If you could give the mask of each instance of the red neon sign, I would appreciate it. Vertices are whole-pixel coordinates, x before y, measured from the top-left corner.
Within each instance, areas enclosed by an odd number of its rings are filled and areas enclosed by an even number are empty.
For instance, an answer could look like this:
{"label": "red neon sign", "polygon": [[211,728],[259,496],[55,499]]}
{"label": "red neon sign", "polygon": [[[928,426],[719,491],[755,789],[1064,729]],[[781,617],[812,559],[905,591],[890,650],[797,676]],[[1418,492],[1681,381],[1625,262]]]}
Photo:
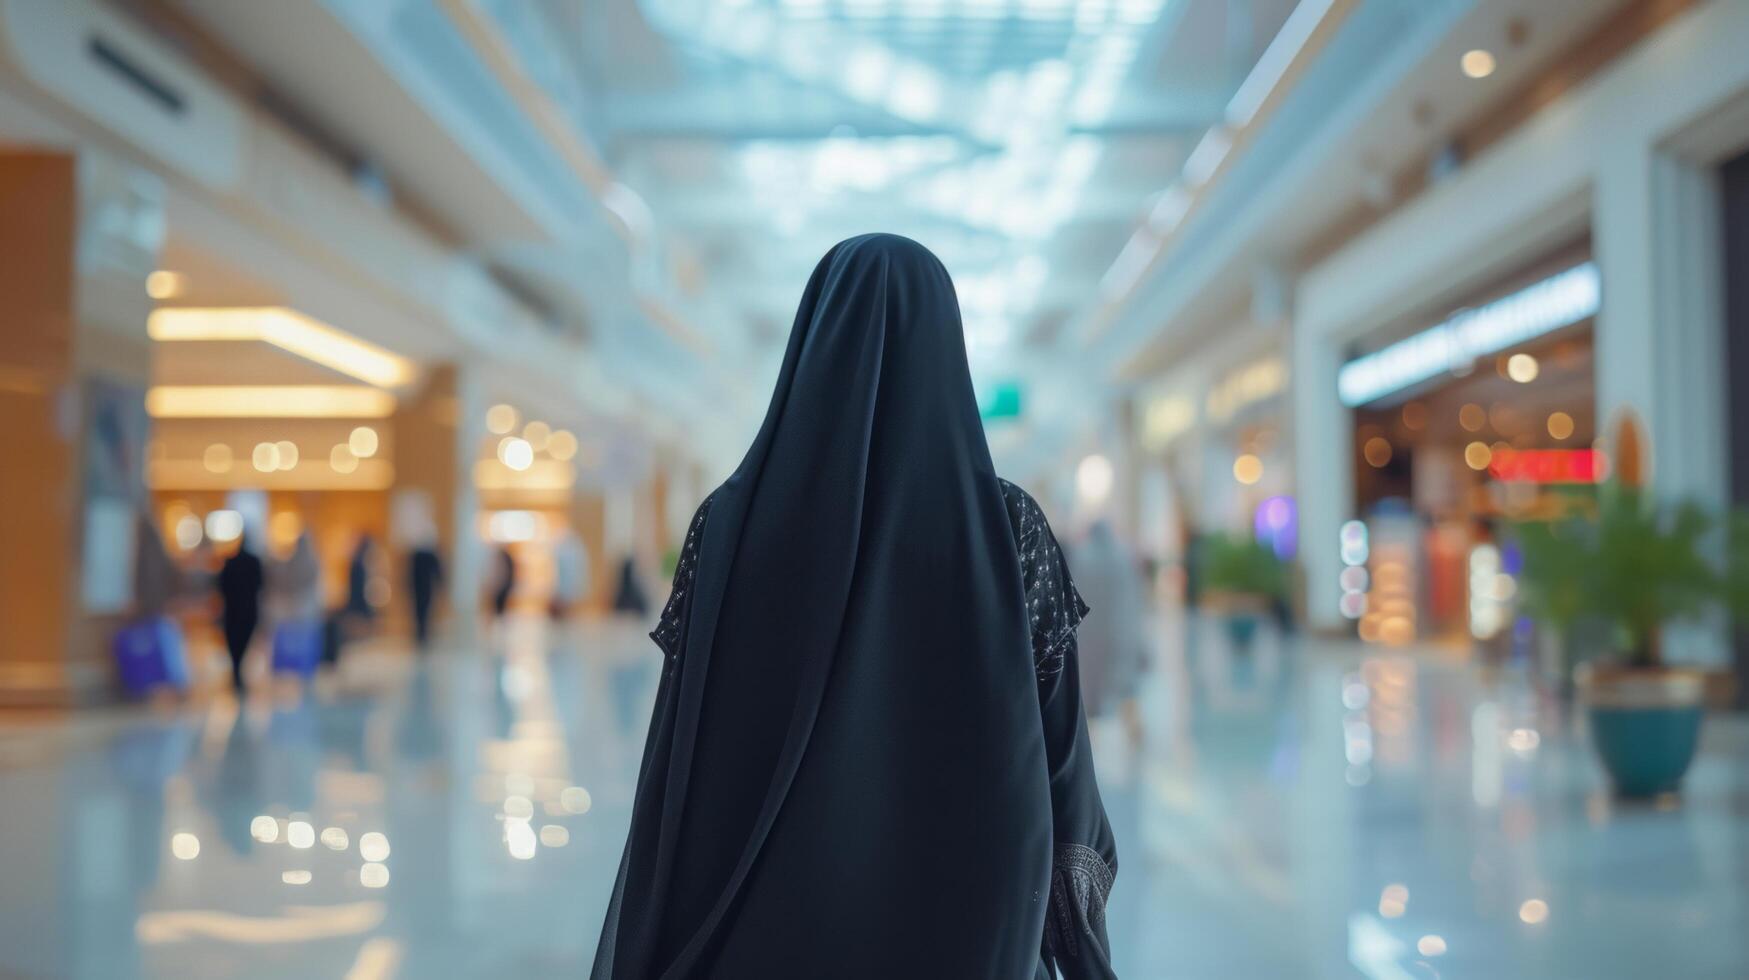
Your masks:
{"label": "red neon sign", "polygon": [[1498,480],[1551,484],[1596,483],[1604,477],[1604,462],[1597,450],[1587,449],[1498,450],[1493,454],[1489,466],[1490,473]]}

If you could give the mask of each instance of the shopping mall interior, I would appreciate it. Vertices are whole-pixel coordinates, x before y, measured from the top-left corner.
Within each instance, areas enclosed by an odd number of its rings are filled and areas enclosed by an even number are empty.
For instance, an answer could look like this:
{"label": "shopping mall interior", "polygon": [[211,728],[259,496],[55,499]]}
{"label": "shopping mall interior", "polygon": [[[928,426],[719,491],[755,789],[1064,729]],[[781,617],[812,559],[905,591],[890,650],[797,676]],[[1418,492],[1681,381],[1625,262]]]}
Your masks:
{"label": "shopping mall interior", "polygon": [[922,242],[953,275],[983,431],[997,472],[1037,498],[1091,607],[1078,650],[1093,762],[1120,857],[1106,912],[1112,970],[1127,980],[1744,978],[1749,962],[1749,388],[1729,381],[1749,361],[1749,28],[1746,0],[0,0],[0,638],[0,978],[587,976],[626,843],[665,657],[647,637],[669,599],[695,507],[732,473],[761,425],[810,270],[840,239],[886,231]]}

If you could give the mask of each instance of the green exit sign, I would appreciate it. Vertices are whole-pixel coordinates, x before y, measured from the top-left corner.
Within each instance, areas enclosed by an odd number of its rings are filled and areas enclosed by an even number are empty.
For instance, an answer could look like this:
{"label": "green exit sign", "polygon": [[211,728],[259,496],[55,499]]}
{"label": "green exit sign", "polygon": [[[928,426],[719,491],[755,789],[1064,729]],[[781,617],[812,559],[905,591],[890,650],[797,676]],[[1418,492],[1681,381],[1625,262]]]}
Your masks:
{"label": "green exit sign", "polygon": [[991,386],[980,399],[979,407],[981,416],[985,421],[1008,418],[1017,418],[1021,415],[1023,407],[1023,390],[1020,384],[1013,382],[1003,382]]}

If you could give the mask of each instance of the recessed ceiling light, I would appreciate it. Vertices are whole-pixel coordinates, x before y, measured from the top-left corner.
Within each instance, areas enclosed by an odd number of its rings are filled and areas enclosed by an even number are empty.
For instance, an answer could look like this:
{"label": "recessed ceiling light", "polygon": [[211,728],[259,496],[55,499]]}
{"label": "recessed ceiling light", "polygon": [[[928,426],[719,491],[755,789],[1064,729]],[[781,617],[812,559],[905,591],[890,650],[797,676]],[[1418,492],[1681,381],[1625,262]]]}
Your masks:
{"label": "recessed ceiling light", "polygon": [[146,280],[147,294],[154,299],[169,299],[177,297],[183,292],[185,285],[185,277],[180,273],[168,270],[156,270],[149,274]]}
{"label": "recessed ceiling light", "polygon": [[1481,79],[1490,76],[1495,70],[1497,66],[1495,55],[1484,49],[1472,49],[1464,54],[1460,60],[1461,69],[1466,76],[1473,79]]}
{"label": "recessed ceiling light", "polygon": [[405,358],[296,311],[281,307],[249,308],[170,308],[154,310],[147,319],[147,333],[153,341],[260,341],[371,384],[391,388],[411,381],[415,366]]}

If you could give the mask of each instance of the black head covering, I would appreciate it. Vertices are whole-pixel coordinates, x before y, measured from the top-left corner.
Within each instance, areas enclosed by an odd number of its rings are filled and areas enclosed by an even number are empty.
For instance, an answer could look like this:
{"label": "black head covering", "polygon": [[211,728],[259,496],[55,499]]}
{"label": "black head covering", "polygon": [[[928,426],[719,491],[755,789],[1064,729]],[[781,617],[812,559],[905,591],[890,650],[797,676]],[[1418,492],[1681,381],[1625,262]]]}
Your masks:
{"label": "black head covering", "polygon": [[626,852],[595,967],[596,978],[913,975],[1010,978],[1033,975],[1050,869],[1051,809],[1026,613],[1014,539],[975,403],[955,292],[945,268],[925,247],[894,235],[868,235],[841,242],[819,262],[802,297],[767,417],[739,468],[705,503],[684,627],[658,696]]}

